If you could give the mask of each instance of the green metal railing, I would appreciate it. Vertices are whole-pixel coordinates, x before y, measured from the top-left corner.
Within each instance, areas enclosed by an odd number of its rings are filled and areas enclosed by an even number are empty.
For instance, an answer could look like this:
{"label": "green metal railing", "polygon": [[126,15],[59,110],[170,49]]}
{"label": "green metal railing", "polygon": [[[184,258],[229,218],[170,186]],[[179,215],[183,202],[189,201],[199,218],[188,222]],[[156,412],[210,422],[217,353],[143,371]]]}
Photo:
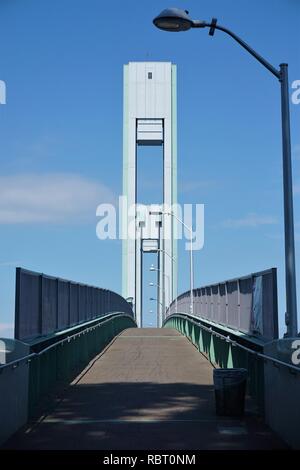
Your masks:
{"label": "green metal railing", "polygon": [[41,399],[52,391],[57,385],[70,382],[89,362],[93,358],[104,349],[113,338],[126,328],[137,327],[134,320],[129,314],[116,313],[103,317],[86,328],[80,331],[54,343],[36,353],[31,354],[29,358],[29,398],[28,411],[29,417],[33,415],[35,410]]}
{"label": "green metal railing", "polygon": [[264,414],[264,360],[265,356],[258,351],[238,343],[239,339],[232,340],[230,335],[227,336],[216,331],[211,327],[204,326],[198,319],[190,317],[185,314],[174,314],[165,320],[164,327],[173,328],[177,329],[181,334],[185,335],[200,352],[204,354],[213,365],[223,368],[244,368],[248,370],[248,393],[255,400],[259,413]]}

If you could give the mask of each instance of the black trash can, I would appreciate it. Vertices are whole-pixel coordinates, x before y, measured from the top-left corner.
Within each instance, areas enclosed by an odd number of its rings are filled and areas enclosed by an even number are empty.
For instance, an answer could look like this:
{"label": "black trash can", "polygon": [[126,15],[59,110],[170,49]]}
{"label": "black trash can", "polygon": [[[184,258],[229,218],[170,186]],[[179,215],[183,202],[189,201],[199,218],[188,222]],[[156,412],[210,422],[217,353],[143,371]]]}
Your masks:
{"label": "black trash can", "polygon": [[234,417],[241,416],[244,414],[247,377],[247,370],[242,368],[225,368],[223,369],[214,369],[213,374],[215,392],[216,414],[220,416],[230,416]]}

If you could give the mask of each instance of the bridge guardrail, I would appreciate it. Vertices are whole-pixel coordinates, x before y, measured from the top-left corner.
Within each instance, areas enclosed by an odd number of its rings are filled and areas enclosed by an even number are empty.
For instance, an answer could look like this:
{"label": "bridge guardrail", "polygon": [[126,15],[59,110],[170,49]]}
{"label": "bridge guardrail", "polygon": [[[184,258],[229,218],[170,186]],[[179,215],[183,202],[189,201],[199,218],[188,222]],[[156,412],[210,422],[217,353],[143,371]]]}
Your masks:
{"label": "bridge guardrail", "polygon": [[121,311],[133,316],[132,309],[128,302],[120,295],[110,290],[96,287],[28,270],[18,267],[16,273],[15,328],[15,338],[27,342],[86,322],[105,315],[109,312]]}
{"label": "bridge guardrail", "polygon": [[33,415],[35,408],[41,398],[51,391],[55,384],[71,381],[88,363],[96,355],[103,350],[112,339],[124,329],[135,325],[133,318],[129,314],[115,313],[103,318],[98,319],[96,323],[79,332],[66,337],[47,347],[36,353],[34,357],[30,359],[29,388],[29,416]]}
{"label": "bridge guardrail", "polygon": [[[280,340],[271,342],[253,341],[245,335],[238,335],[233,332],[224,334],[220,332],[221,328],[216,325],[209,325],[207,321],[184,313],[175,313],[167,318],[164,323],[164,327],[170,327],[175,328],[189,339],[199,351],[205,355],[214,366],[223,367],[242,367],[248,370],[248,374],[247,389],[249,394],[256,402],[259,413],[268,418],[268,423],[274,422],[274,417],[270,410],[274,410],[276,406],[283,405],[279,403],[276,404],[274,399],[271,400],[274,389],[275,381],[270,385],[273,379],[269,378],[274,376],[270,371],[271,365],[275,369],[282,369],[282,374],[276,375],[276,387],[281,393],[277,392],[277,397],[284,392],[287,381],[284,377],[288,371],[290,376],[297,379],[289,389],[291,395],[290,400],[295,402],[300,390],[300,367],[281,360],[264,352],[265,350],[269,350],[270,346],[284,340]],[[290,424],[295,418],[295,411],[289,417]],[[281,429],[277,419],[275,430]],[[288,401],[288,393],[286,390],[286,398]]]}
{"label": "bridge guardrail", "polygon": [[28,412],[27,408],[28,398],[29,366],[29,361],[31,356],[29,345],[10,338],[0,338],[0,395],[1,399],[0,408],[0,445],[8,435],[14,433],[16,429],[24,425],[28,418]]}
{"label": "bridge guardrail", "polygon": [[[267,270],[250,274],[249,275],[202,287],[193,290],[193,297],[194,315],[199,317],[250,335],[268,340],[272,340],[278,338],[278,316],[277,293],[277,271],[275,267]],[[167,316],[177,312],[190,314],[190,290],[180,295],[171,304],[167,312]]]}
{"label": "bridge guardrail", "polygon": [[213,327],[207,327],[203,325],[196,321],[191,318],[193,317],[186,314],[177,313],[170,316],[165,320],[165,325],[169,321],[177,316],[180,317],[185,318],[192,323],[198,326],[202,329],[208,332],[213,336],[215,336],[237,347],[264,360],[264,361],[268,361],[272,363],[277,366],[281,366],[286,368],[291,371],[291,373],[300,373],[300,367],[277,359],[277,358],[264,354],[240,344],[237,340],[233,340],[228,334],[227,336],[213,330]]}
{"label": "bridge guardrail", "polygon": [[[3,409],[5,413],[1,420],[1,427],[3,431],[0,436],[0,444],[6,439],[38,411],[38,406],[42,399],[50,396],[57,387],[68,383],[98,354],[105,348],[114,337],[127,328],[137,326],[132,316],[121,312],[115,312],[97,319],[93,322],[89,322],[86,328],[64,337],[40,350],[21,357],[6,364],[0,365],[0,389],[6,385],[8,376],[12,377],[11,382],[16,383],[17,378],[16,374],[21,375],[24,388],[28,382],[28,387],[18,400],[8,406],[2,402]],[[15,419],[14,423],[9,423],[10,416],[22,414],[22,421]],[[10,395],[15,391],[9,390]],[[48,340],[46,336],[45,345]]]}
{"label": "bridge guardrail", "polygon": [[300,448],[300,436],[298,432],[300,416],[299,398],[300,388],[300,366],[278,359],[275,355],[276,351],[285,350],[293,351],[289,344],[285,345],[286,342],[291,343],[294,339],[282,339],[269,342],[258,342],[245,335],[238,335],[233,332],[224,334],[220,332],[221,328],[216,325],[209,325],[205,320],[183,313],[177,313],[169,316],[164,323],[164,327],[173,327],[186,336],[200,352],[206,356],[214,366],[225,367],[242,367],[248,370],[247,390],[250,396],[255,400],[259,412],[265,419],[268,425],[294,448]]}

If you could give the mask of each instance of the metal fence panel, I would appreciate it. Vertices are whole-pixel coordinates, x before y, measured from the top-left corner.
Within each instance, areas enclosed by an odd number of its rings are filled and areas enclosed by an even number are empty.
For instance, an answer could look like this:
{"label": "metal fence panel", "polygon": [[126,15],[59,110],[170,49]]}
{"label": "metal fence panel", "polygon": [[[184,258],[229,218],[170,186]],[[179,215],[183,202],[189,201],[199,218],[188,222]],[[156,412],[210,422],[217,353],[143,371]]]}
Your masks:
{"label": "metal fence panel", "polygon": [[201,310],[201,291],[200,289],[196,289],[196,294],[195,296],[197,299],[195,303],[195,312],[196,314],[200,314]]}
{"label": "metal fence panel", "polygon": [[109,290],[77,283],[70,281],[26,270],[22,268],[17,268],[16,273],[16,301],[15,324],[15,338],[25,341],[34,339],[42,335],[49,335],[55,332],[78,324],[109,313],[118,312],[126,313],[133,316],[132,308],[125,299],[118,294]]}
{"label": "metal fence panel", "polygon": [[92,289],[91,293],[92,297],[92,318],[95,318],[97,316],[98,312],[98,305],[97,301],[98,293],[98,289]]}
{"label": "metal fence panel", "polygon": [[211,287],[211,317],[213,321],[218,322],[219,320],[219,286],[217,285],[215,285]]}
{"label": "metal fence panel", "polygon": [[15,317],[15,338],[18,339],[26,337],[41,335],[40,312],[40,276],[37,274],[29,275],[24,271],[17,267],[16,274],[16,294]]}
{"label": "metal fence panel", "polygon": [[79,284],[81,285],[78,286],[79,304],[79,321],[80,323],[87,320],[87,286]]}
{"label": "metal fence panel", "polygon": [[220,285],[219,283],[219,304],[220,302],[219,309],[219,320],[218,322],[225,325],[227,321],[226,316],[226,302],[227,304],[226,295],[226,285],[225,283],[221,283]]}
{"label": "metal fence panel", "polygon": [[228,325],[234,328],[236,328],[239,326],[238,309],[237,310],[238,302],[238,282],[236,281],[229,281],[227,283],[228,305]]}
{"label": "metal fence panel", "polygon": [[[277,270],[274,268],[261,272],[255,273],[239,278],[226,281],[221,283],[194,289],[194,315],[216,323],[251,335],[260,336],[270,340],[278,338],[278,319],[277,296]],[[173,313],[190,313],[190,291],[187,291],[174,300],[167,311],[167,317]],[[258,309],[254,302],[254,293],[256,281],[262,278],[262,287],[261,291],[262,299],[262,307]],[[261,331],[254,327],[254,323],[258,321],[262,326]],[[253,319],[257,313],[262,317]]]}
{"label": "metal fence panel", "polygon": [[239,281],[240,291],[240,330],[246,332],[251,331],[251,323],[252,301],[252,292],[253,280],[250,276],[250,278],[242,279]]}
{"label": "metal fence panel", "polygon": [[42,307],[41,311],[42,329],[42,334],[46,335],[51,333],[57,329],[57,306],[58,302],[57,291],[57,279],[47,277],[42,275],[41,277],[42,281]]}
{"label": "metal fence panel", "polygon": [[58,283],[58,326],[57,324],[58,329],[63,329],[68,327],[70,323],[69,313],[70,293],[70,283],[68,282],[63,280],[59,280]]}
{"label": "metal fence panel", "polygon": [[79,308],[78,295],[78,291],[79,285],[74,283],[70,283],[70,326],[78,324],[80,322],[79,317],[79,311],[78,306]]}
{"label": "metal fence panel", "polygon": [[[278,312],[277,293],[277,282],[276,271],[274,275],[274,270],[271,272],[263,276],[263,293],[265,293],[263,296],[263,312]],[[263,329],[267,336],[271,336],[274,329],[276,330],[278,336],[278,315],[272,317],[272,315],[263,315]]]}
{"label": "metal fence panel", "polygon": [[93,308],[92,303],[92,287],[88,286],[86,288],[86,318],[87,320],[91,320],[92,318],[92,312]]}

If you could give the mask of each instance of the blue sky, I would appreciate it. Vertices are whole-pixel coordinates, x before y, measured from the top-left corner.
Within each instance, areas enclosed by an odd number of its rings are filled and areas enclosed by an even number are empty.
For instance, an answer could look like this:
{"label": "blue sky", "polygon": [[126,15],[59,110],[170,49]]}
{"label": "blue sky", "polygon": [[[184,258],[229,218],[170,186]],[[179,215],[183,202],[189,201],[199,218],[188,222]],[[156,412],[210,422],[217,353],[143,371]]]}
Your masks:
{"label": "blue sky", "polygon": [[[99,241],[95,234],[96,223],[95,210],[97,203],[113,201],[121,192],[122,170],[122,66],[129,61],[172,61],[178,67],[178,173],[180,202],[205,203],[205,247],[196,256],[195,284],[199,286],[271,267],[278,267],[280,319],[284,317],[284,273],[281,144],[279,85],[274,77],[227,36],[218,31],[212,39],[206,31],[196,30],[179,34],[168,34],[152,27],[152,18],[169,4],[165,1],[142,2],[135,0],[105,2],[92,0],[0,0],[0,77],[7,85],[7,105],[0,105],[0,335],[10,335],[14,312],[14,273],[15,265],[121,291],[121,243],[117,241]],[[276,66],[282,61],[290,64],[290,82],[300,79],[299,27],[300,7],[298,0],[203,0],[178,2],[176,6],[187,8],[193,17],[208,20],[213,16],[240,35]],[[300,245],[300,106],[291,104],[296,242],[298,260]],[[188,254],[180,245],[179,291],[188,290]],[[155,194],[157,178],[154,170],[147,172],[146,187]],[[145,306],[146,322],[156,321],[149,313],[149,304]],[[300,275],[298,262],[298,291]]]}

